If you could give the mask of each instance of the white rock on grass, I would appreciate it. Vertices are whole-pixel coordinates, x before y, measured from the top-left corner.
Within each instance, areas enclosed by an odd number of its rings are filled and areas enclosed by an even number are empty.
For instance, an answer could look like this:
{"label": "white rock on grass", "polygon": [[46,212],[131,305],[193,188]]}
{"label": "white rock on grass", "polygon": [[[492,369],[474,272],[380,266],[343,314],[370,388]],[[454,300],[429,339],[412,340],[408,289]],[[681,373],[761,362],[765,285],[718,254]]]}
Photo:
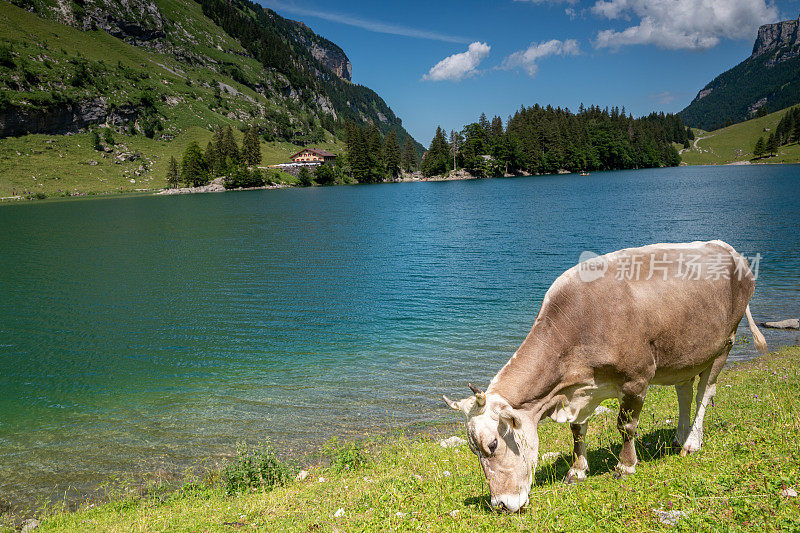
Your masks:
{"label": "white rock on grass", "polygon": [[401,518],[406,516],[408,514],[400,511],[399,510],[396,514],[395,512],[395,516]]}
{"label": "white rock on grass", "polygon": [[302,481],[306,479],[309,474],[309,472],[305,470],[301,470],[297,475],[296,477],[296,481]]}
{"label": "white rock on grass", "polygon": [[459,515],[459,510],[454,510],[449,513],[449,515],[453,518],[457,518]]}
{"label": "white rock on grass", "polygon": [[337,518],[342,516],[346,513],[345,512],[343,508],[339,508],[334,514],[335,515],[333,516]]}
{"label": "white rock on grass", "polygon": [[326,481],[324,477],[319,477],[318,480],[319,483],[324,483]]}
{"label": "white rock on grass", "polygon": [[607,413],[611,413],[614,411],[613,410],[604,406],[600,405],[595,409],[594,413],[595,415],[599,415]]}
{"label": "white rock on grass", "polygon": [[560,453],[556,452],[549,452],[542,454],[542,456],[541,457],[542,461],[548,461],[552,459],[556,458],[560,456]]}
{"label": "white rock on grass", "polygon": [[451,475],[452,474],[448,471],[447,470],[443,471],[443,476],[446,477],[450,477]]}
{"label": "white rock on grass", "polygon": [[660,523],[667,525],[672,526],[676,525],[681,518],[687,515],[685,512],[677,510],[673,510],[653,509],[653,512],[658,516]]}
{"label": "white rock on grass", "polygon": [[441,440],[439,443],[440,446],[444,448],[451,448],[461,446],[466,444],[467,442],[466,440],[457,436],[453,436],[446,439]]}
{"label": "white rock on grass", "polygon": [[781,497],[789,497],[793,498],[797,497],[798,493],[797,492],[794,488],[788,487],[789,488],[785,488],[781,493]]}
{"label": "white rock on grass", "polygon": [[22,526],[21,533],[28,533],[33,531],[38,528],[40,524],[39,520],[35,519],[29,519],[24,522]]}

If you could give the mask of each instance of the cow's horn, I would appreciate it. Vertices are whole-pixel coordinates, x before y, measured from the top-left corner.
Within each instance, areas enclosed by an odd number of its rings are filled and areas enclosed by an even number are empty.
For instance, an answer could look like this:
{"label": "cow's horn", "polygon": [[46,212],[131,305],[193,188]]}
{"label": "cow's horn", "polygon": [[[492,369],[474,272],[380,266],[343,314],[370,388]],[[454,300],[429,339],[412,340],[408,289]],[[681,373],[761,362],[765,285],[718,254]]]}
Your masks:
{"label": "cow's horn", "polygon": [[485,405],[486,401],[485,393],[478,388],[473,385],[474,384],[469,383],[468,385],[471,390],[475,394],[477,405],[481,406]]}

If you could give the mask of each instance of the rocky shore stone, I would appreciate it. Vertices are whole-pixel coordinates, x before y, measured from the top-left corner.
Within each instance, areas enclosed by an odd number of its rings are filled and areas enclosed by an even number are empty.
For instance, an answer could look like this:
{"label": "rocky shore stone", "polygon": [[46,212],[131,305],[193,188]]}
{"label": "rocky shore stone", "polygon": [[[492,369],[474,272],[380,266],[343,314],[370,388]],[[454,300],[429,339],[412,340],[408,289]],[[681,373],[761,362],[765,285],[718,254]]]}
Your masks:
{"label": "rocky shore stone", "polygon": [[444,448],[451,448],[461,446],[466,444],[466,440],[457,436],[453,436],[449,438],[439,441],[439,445]]}
{"label": "rocky shore stone", "polygon": [[760,325],[767,328],[776,329],[788,329],[795,330],[800,329],[800,319],[794,318],[796,319],[788,319],[779,321],[763,322]]}

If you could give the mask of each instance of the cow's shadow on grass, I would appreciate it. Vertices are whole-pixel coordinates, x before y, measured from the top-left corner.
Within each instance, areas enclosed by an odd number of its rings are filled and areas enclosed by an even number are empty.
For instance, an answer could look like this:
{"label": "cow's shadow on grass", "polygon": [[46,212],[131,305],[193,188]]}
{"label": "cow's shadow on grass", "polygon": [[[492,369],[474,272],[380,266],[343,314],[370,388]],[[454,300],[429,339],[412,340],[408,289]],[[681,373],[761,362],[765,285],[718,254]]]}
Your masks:
{"label": "cow's shadow on grass", "polygon": [[[661,428],[636,437],[636,447],[639,463],[645,463],[658,460],[666,456],[679,453],[671,446],[675,428]],[[547,486],[563,482],[572,464],[572,450],[566,450],[554,460],[545,462],[540,461],[535,477],[534,486]],[[594,449],[590,445],[587,451],[587,458],[589,465],[588,478],[614,472],[617,464],[622,445],[620,437],[620,443]],[[466,498],[463,503],[491,513],[496,512],[491,506],[490,496],[487,489],[487,494]]]}
{"label": "cow's shadow on grass", "polygon": [[[670,428],[661,428],[636,437],[636,447],[639,463],[645,463],[657,460],[663,457],[677,453],[672,444],[674,429]],[[587,458],[589,465],[588,477],[598,476],[615,471],[622,445],[620,436],[620,442],[604,447],[592,448],[590,444],[587,450]],[[571,450],[566,450],[558,458],[545,464],[540,463],[535,476],[535,485],[549,485],[562,482],[570,469],[573,460]]]}

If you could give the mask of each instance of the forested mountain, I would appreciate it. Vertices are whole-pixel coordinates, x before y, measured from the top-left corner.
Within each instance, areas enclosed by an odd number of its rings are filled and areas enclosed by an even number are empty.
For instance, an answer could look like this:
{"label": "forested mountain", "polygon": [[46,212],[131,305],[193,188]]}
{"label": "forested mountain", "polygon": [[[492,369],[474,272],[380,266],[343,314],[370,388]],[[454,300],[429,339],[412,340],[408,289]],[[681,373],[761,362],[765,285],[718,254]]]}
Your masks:
{"label": "forested mountain", "polygon": [[[283,18],[275,12],[245,0],[12,0],[16,6],[0,1],[0,137],[30,133],[66,133],[97,124],[113,125],[117,130],[142,133],[155,138],[173,136],[192,125],[208,128],[231,124],[242,129],[256,122],[266,138],[298,142],[321,141],[331,134],[343,139],[345,121],[375,125],[383,135],[393,130],[400,140],[409,137],[398,117],[372,89],[350,82],[351,64],[341,48],[314,33],[302,23]],[[80,31],[66,32],[52,25],[63,24]],[[17,7],[37,16],[37,21],[18,12]]]}
{"label": "forested mountain", "polygon": [[443,174],[453,169],[453,163],[477,176],[489,176],[513,173],[541,174],[561,171],[602,170],[676,166],[681,161],[673,142],[687,147],[693,135],[677,115],[658,113],[636,119],[618,108],[580,107],[576,114],[566,109],[535,106],[519,108],[504,127],[501,117],[494,117],[490,122],[483,113],[478,122],[469,124],[460,132],[451,132],[449,139],[443,130],[439,128],[422,162],[423,173],[427,175]]}
{"label": "forested mountain", "polygon": [[765,25],[760,28],[750,57],[738,65],[718,76],[702,89],[691,103],[679,114],[686,124],[706,130],[712,130],[800,103],[800,37],[799,32],[800,20],[789,20],[778,23]]}

